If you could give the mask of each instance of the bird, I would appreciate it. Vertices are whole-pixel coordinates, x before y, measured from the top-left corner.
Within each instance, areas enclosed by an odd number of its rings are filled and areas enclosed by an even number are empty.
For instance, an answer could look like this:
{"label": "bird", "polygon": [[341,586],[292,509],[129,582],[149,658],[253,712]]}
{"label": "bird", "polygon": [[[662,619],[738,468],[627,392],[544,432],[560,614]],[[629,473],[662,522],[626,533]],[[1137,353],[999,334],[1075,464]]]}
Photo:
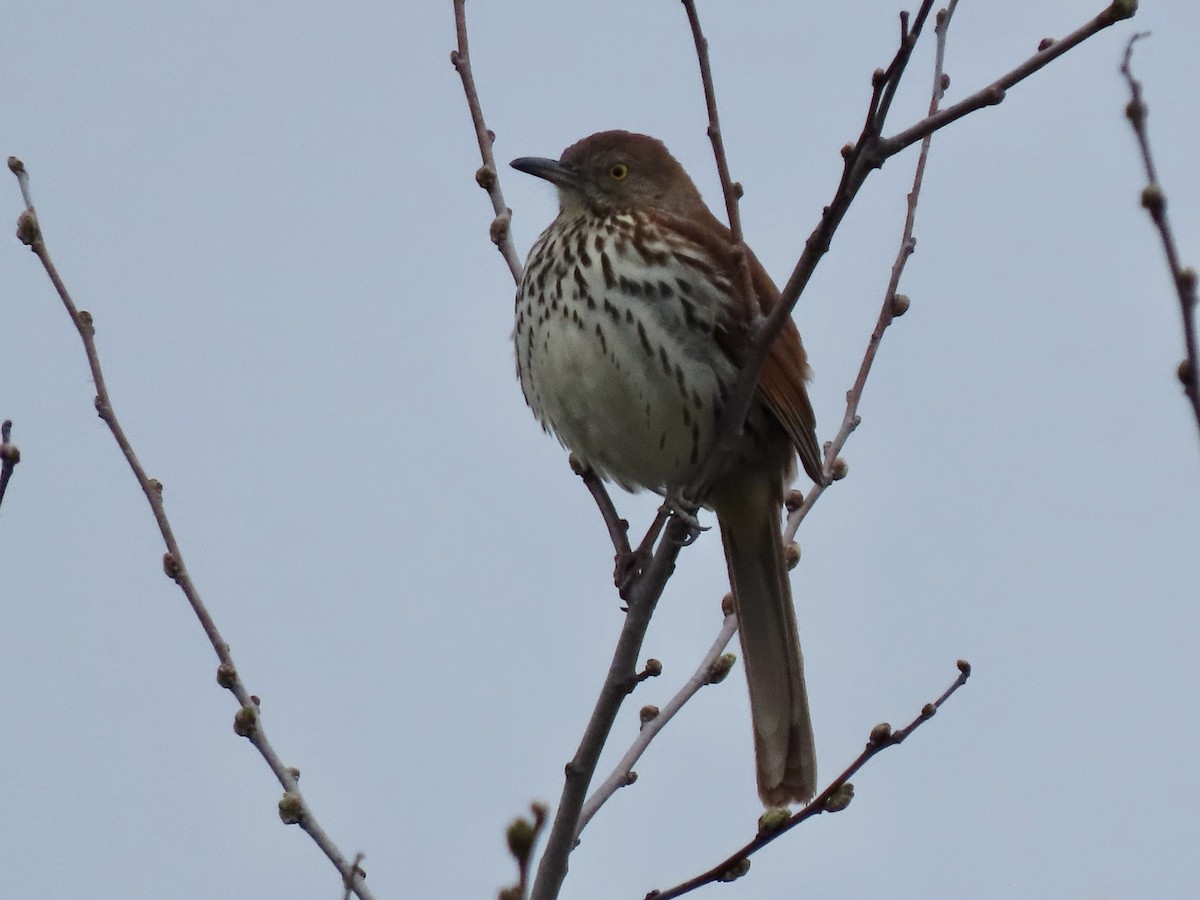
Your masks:
{"label": "bird", "polygon": [[[516,293],[514,339],[517,374],[526,402],[544,429],[554,434],[583,466],[631,491],[646,489],[670,496],[695,482],[717,440],[721,415],[762,317],[779,303],[779,290],[749,248],[735,250],[732,232],[711,212],[689,175],[658,138],[616,129],[593,134],[569,146],[559,158],[521,157],[510,164],[519,171],[546,180],[557,188],[560,212],[532,246]],[[811,374],[798,329],[789,316],[764,362],[747,417],[732,449],[698,501],[716,513],[727,564],[749,692],[759,797],[767,808],[809,801],[816,791],[816,754],[796,619],[780,528],[781,507],[798,458],[814,483],[822,479],[821,455],[806,384]]]}

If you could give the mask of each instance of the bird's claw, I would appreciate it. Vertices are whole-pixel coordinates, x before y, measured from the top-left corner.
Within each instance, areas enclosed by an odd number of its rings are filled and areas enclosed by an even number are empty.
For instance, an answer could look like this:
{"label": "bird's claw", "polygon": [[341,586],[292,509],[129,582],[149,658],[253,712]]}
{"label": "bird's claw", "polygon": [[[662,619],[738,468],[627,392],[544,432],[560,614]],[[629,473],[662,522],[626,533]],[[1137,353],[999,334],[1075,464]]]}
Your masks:
{"label": "bird's claw", "polygon": [[696,507],[686,501],[680,496],[673,493],[665,497],[662,508],[685,527],[685,533],[679,541],[681,546],[688,546],[695,542],[704,531],[710,530],[710,526],[702,526],[695,514]]}

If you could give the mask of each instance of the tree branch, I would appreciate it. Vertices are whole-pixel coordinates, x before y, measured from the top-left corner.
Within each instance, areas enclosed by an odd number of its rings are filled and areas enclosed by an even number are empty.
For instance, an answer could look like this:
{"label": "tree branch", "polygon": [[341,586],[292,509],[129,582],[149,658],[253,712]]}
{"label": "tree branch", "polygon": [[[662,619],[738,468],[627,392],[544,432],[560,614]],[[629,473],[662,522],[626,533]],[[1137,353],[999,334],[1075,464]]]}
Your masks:
{"label": "tree branch", "polygon": [[628,612],[614,651],[609,671],[575,756],[567,765],[564,787],[531,893],[531,900],[552,900],[557,897],[568,868],[568,857],[573,847],[585,797],[601,753],[621,704],[637,682],[636,662],[656,605],[668,578],[673,572],[677,556],[687,537],[688,525],[679,518],[672,518],[647,569],[632,587],[628,600]]}
{"label": "tree branch", "polygon": [[842,149],[845,160],[842,177],[831,203],[824,208],[820,222],[811,233],[789,279],[782,289],[779,303],[767,317],[755,339],[723,415],[721,433],[736,436],[745,420],[763,364],[773,343],[799,299],[857,193],[869,174],[903,149],[976,110],[1002,102],[1005,91],[1087,39],[1136,12],[1137,0],[1115,0],[1098,15],[1062,40],[1051,44],[982,90],[887,139],[881,136],[892,101],[925,21],[933,5],[933,0],[924,0],[911,24],[902,16],[901,44],[889,66],[873,75],[873,91],[862,133],[857,142]]}
{"label": "tree branch", "polygon": [[519,285],[522,273],[522,265],[511,236],[510,224],[512,212],[506,205],[492,148],[495,136],[486,126],[471,67],[465,13],[465,0],[454,0],[453,5],[456,25],[457,47],[451,52],[450,59],[461,79],[471,115],[482,160],[482,167],[476,171],[476,182],[486,190],[492,202],[495,216],[489,229],[489,235],[507,263],[515,283]]}
{"label": "tree branch", "polygon": [[672,900],[713,882],[734,880],[748,872],[750,857],[757,851],[808,819],[827,812],[839,812],[847,807],[853,796],[853,786],[849,780],[877,754],[906,740],[916,729],[933,717],[940,708],[969,678],[972,668],[966,660],[957,662],[959,676],[937,700],[924,706],[918,716],[902,729],[894,732],[886,722],[876,726],[871,731],[865,748],[852,763],[803,809],[781,821],[765,818],[761,820],[759,833],[754,839],[709,870],[666,891],[650,891],[644,900]]}
{"label": "tree branch", "polygon": [[[876,323],[869,340],[854,383],[847,393],[847,402],[841,425],[833,439],[826,444],[823,471],[826,477],[812,487],[800,505],[790,511],[784,533],[784,541],[792,540],[800,524],[827,487],[847,474],[846,464],[840,457],[841,450],[861,421],[858,410],[862,395],[885,331],[896,317],[905,313],[909,306],[909,298],[897,294],[900,279],[908,260],[916,246],[914,234],[915,218],[933,133],[931,130],[923,137],[911,189],[907,197],[907,211],[899,247]],[[936,42],[933,80],[929,108],[929,118],[935,115],[949,83],[944,70],[945,49],[949,25],[959,0],[953,0],[937,15],[935,27]]]}
{"label": "tree branch", "polygon": [[1158,232],[1179,301],[1183,323],[1186,357],[1179,365],[1177,373],[1192,407],[1197,426],[1200,427],[1200,388],[1197,381],[1200,374],[1195,317],[1197,306],[1197,274],[1194,268],[1181,266],[1175,238],[1168,218],[1166,195],[1159,181],[1151,150],[1146,122],[1148,111],[1142,97],[1142,84],[1132,75],[1131,62],[1134,44],[1149,33],[1138,33],[1129,38],[1120,70],[1129,86],[1131,98],[1125,110],[1137,140],[1147,180],[1141,199]]}
{"label": "tree branch", "polygon": [[280,816],[286,824],[298,824],[326,855],[361,900],[371,900],[372,896],[362,879],[361,871],[346,858],[322,829],[303,798],[298,785],[299,771],[285,765],[269,742],[262,726],[258,698],[251,694],[240,679],[229,649],[191,579],[162,501],[163,484],[147,475],[117,417],[106,384],[94,338],[95,330],[92,314],[76,307],[49,254],[31,198],[28,174],[20,159],[9,157],[9,168],[17,177],[26,206],[18,219],[17,236],[39,259],[81,338],[96,391],[95,407],[100,417],[108,427],[146,497],[166,547],[163,563],[165,573],[180,587],[218,657],[217,682],[235,696],[240,706],[234,718],[234,732],[251,741],[285,790],[279,805]]}
{"label": "tree branch", "polygon": [[699,66],[708,116],[707,133],[713,148],[715,161],[722,189],[730,230],[732,234],[732,245],[742,283],[742,288],[747,298],[754,298],[752,279],[740,218],[739,201],[743,192],[742,185],[731,178],[723,141],[708,51],[708,42],[703,33],[694,0],[682,0],[692,34]]}
{"label": "tree branch", "polygon": [[636,777],[633,767],[657,735],[694,695],[706,685],[718,683],[727,675],[734,661],[733,655],[723,656],[725,649],[737,631],[736,617],[731,610],[725,617],[718,635],[693,674],[674,696],[662,707],[654,718],[643,724],[632,744],[608,777],[588,799],[582,808],[576,832],[576,840],[596,813],[617,790],[632,783]]}

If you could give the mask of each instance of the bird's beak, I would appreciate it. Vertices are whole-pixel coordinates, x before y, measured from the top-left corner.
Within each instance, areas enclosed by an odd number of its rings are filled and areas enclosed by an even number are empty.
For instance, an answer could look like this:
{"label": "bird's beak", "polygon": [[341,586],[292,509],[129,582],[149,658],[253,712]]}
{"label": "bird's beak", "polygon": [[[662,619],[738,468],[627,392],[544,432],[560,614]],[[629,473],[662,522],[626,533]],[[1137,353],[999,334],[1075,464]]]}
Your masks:
{"label": "bird's beak", "polygon": [[579,187],[579,180],[574,170],[553,159],[533,157],[522,157],[512,161],[510,165],[517,170],[546,180],[559,187]]}

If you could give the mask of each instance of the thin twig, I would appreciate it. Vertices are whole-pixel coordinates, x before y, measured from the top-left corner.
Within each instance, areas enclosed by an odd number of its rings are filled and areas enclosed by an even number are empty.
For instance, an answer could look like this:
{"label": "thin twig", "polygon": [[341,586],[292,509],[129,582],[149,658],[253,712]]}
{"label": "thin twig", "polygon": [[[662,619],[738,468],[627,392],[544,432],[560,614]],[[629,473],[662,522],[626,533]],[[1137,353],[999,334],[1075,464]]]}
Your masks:
{"label": "thin twig", "polygon": [[0,504],[2,504],[8,484],[16,464],[20,462],[20,452],[16,445],[10,442],[12,422],[6,419],[0,426]]}
{"label": "thin twig", "polygon": [[687,525],[678,518],[672,518],[649,565],[633,587],[628,598],[628,611],[612,657],[608,673],[576,753],[566,767],[565,784],[531,892],[531,900],[552,900],[557,897],[567,872],[567,860],[573,846],[583,804],[599,758],[623,701],[637,681],[636,663],[654,610],[687,534]]}
{"label": "thin twig", "polygon": [[750,405],[761,369],[773,343],[803,292],[856,194],[870,173],[883,165],[887,159],[928,135],[978,109],[1003,101],[1006,90],[1036,72],[1067,51],[1115,23],[1132,16],[1137,9],[1137,0],[1114,0],[1106,9],[1067,37],[1044,48],[986,88],[889,138],[881,137],[891,99],[904,72],[916,40],[933,5],[933,0],[924,0],[910,26],[903,27],[901,45],[887,69],[876,70],[873,91],[864,128],[858,142],[843,149],[845,160],[842,177],[830,205],[825,207],[820,221],[807,240],[805,247],[781,293],[779,301],[760,328],[723,413],[721,428],[723,434],[738,434]]}
{"label": "thin twig", "polygon": [[630,555],[631,549],[628,538],[629,522],[620,516],[600,477],[592,470],[582,465],[572,454],[568,459],[572,470],[581,478],[597,505],[618,558]]}
{"label": "thin twig", "polygon": [[[916,214],[933,132],[929,132],[923,138],[915,169],[912,187],[907,197],[907,210],[899,248],[891,270],[880,311],[853,385],[847,393],[847,401],[842,423],[836,435],[826,444],[823,471],[826,477],[812,487],[801,505],[790,513],[784,533],[784,541],[792,540],[800,524],[827,487],[845,473],[845,465],[838,460],[846,441],[861,422],[858,410],[866,383],[885,331],[897,315],[902,315],[908,308],[907,298],[898,298],[897,291],[906,263],[915,249],[914,227]],[[953,0],[937,15],[935,27],[936,42],[933,81],[928,114],[931,118],[937,111],[948,83],[944,71],[944,56],[949,25],[958,1]]]}
{"label": "thin twig", "polygon": [[740,219],[739,202],[743,189],[741,184],[732,180],[724,146],[708,50],[708,42],[703,33],[694,0],[682,0],[694,41],[708,117],[707,133],[711,142],[726,209],[727,217],[732,237],[732,246],[742,282],[742,290],[747,298],[755,297],[748,255]]}
{"label": "thin twig", "polygon": [[[503,194],[493,149],[495,135],[486,125],[470,61],[468,35],[465,13],[465,0],[454,0],[453,4],[456,26],[457,46],[450,54],[451,63],[460,76],[474,127],[483,165],[476,172],[476,182],[486,190],[492,202],[495,216],[489,228],[489,235],[507,263],[515,283],[520,286],[523,268],[511,234],[512,211],[507,205]],[[612,529],[613,521],[608,514],[613,505],[603,484],[596,478],[588,485],[615,543],[617,539]]]}
{"label": "thin twig", "polygon": [[690,699],[703,687],[723,679],[729,668],[720,662],[727,646],[737,631],[736,617],[732,612],[726,615],[716,638],[694,673],[673,697],[661,707],[657,716],[642,725],[636,738],[606,780],[596,789],[583,806],[576,832],[576,840],[601,806],[619,789],[631,783],[633,767],[657,735]]}
{"label": "thin twig", "polygon": [[1200,358],[1198,354],[1195,316],[1197,307],[1197,274],[1195,269],[1181,264],[1175,238],[1168,217],[1166,196],[1159,179],[1152,155],[1146,123],[1148,111],[1142,97],[1142,84],[1132,75],[1131,62],[1135,42],[1149,34],[1144,32],[1133,35],[1128,41],[1120,70],[1129,86],[1131,99],[1126,108],[1126,113],[1137,139],[1148,184],[1142,191],[1142,205],[1146,209],[1158,231],[1179,301],[1183,323],[1186,357],[1180,364],[1177,373],[1192,407],[1197,426],[1200,427]]}
{"label": "thin twig", "polygon": [[489,193],[495,214],[489,230],[490,236],[507,263],[515,283],[520,284],[522,265],[511,236],[511,211],[505,203],[492,146],[496,135],[486,126],[470,63],[464,0],[453,0],[457,39],[457,48],[451,52],[450,59],[461,79],[474,126],[483,165],[476,171],[476,182]]}
{"label": "thin twig", "polygon": [[40,260],[81,338],[96,391],[95,408],[113,436],[146,497],[167,549],[163,562],[165,573],[180,587],[218,657],[217,683],[232,692],[240,705],[234,721],[235,732],[251,741],[284,789],[284,796],[280,803],[280,815],[286,822],[300,825],[332,862],[347,883],[353,883],[355,894],[363,900],[370,900],[372,895],[355,869],[318,824],[300,793],[297,772],[284,764],[268,740],[262,726],[258,698],[252,695],[240,679],[228,647],[200,596],[189,574],[162,501],[162,484],[147,475],[116,415],[102,370],[94,338],[95,330],[91,314],[76,307],[48,252],[31,198],[28,175],[20,160],[10,156],[8,165],[18,179],[27,206],[18,219],[18,236]]}
{"label": "thin twig", "polygon": [[826,812],[837,812],[846,808],[853,796],[853,786],[849,780],[875,756],[887,748],[899,745],[919,727],[933,717],[940,708],[969,678],[971,671],[970,664],[964,660],[958,660],[959,675],[946,691],[935,701],[924,706],[918,716],[902,729],[894,731],[885,723],[875,726],[871,731],[865,748],[855,760],[803,809],[782,821],[763,828],[755,838],[712,868],[699,875],[665,891],[650,891],[644,900],[672,900],[710,883],[733,880],[747,872],[750,857],[759,850],[808,819]]}

